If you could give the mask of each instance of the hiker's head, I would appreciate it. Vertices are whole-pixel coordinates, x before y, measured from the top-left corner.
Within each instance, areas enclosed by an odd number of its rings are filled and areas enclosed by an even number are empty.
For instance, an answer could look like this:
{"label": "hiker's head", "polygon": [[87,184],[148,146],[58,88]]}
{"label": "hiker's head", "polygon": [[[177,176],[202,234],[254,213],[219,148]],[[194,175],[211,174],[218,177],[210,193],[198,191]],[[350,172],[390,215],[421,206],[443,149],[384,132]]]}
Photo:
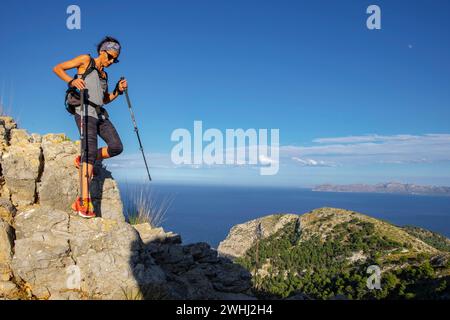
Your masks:
{"label": "hiker's head", "polygon": [[99,55],[101,63],[104,67],[109,67],[111,64],[119,62],[118,58],[120,54],[121,46],[118,40],[112,37],[108,36],[107,35],[97,46],[97,51]]}

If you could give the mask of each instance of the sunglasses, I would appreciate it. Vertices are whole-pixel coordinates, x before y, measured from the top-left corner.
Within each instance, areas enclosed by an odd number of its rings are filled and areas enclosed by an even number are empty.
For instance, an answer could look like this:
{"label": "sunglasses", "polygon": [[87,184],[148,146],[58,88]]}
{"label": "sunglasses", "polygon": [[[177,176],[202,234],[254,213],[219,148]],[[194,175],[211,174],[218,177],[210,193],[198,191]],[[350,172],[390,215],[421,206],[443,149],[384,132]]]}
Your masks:
{"label": "sunglasses", "polygon": [[111,54],[106,51],[105,51],[107,55],[107,59],[109,60],[113,60],[113,63],[119,63],[119,60],[118,59],[113,57]]}

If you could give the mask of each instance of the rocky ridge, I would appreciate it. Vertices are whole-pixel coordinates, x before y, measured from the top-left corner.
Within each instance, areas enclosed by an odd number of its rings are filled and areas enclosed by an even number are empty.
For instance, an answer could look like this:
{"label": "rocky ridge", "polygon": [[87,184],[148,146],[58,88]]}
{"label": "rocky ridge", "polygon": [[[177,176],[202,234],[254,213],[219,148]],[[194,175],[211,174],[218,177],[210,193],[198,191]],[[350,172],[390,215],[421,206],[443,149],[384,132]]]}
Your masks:
{"label": "rocky ridge", "polygon": [[251,290],[251,275],[242,267],[223,257],[218,257],[217,252],[206,243],[182,244],[181,236],[147,224],[131,225],[125,221],[118,185],[108,170],[101,163],[97,163],[91,193],[98,218],[86,220],[71,213],[70,205],[78,193],[78,173],[72,163],[79,150],[79,141],[73,142],[63,134],[29,134],[23,129],[19,129],[11,117],[0,117],[0,299],[254,299]]}

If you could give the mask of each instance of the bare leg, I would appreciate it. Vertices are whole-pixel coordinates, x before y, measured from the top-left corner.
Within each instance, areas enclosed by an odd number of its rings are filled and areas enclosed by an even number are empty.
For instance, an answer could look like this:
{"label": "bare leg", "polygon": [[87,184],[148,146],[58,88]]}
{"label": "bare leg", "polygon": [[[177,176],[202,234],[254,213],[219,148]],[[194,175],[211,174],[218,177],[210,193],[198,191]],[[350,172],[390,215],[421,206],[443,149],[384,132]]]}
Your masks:
{"label": "bare leg", "polygon": [[80,167],[79,174],[82,174],[82,199],[85,199],[90,198],[89,185],[93,175],[93,165],[91,164],[85,163],[83,162]]}

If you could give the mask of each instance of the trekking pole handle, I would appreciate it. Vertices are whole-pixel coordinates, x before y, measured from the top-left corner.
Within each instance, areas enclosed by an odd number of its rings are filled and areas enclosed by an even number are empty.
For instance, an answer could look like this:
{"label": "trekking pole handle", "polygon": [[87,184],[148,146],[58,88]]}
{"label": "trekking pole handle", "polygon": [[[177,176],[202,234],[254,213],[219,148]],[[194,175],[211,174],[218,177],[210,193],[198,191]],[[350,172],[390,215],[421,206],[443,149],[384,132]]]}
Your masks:
{"label": "trekking pole handle", "polygon": [[[119,81],[125,80],[125,77],[123,76],[121,76]],[[127,92],[127,88],[123,91]]]}

